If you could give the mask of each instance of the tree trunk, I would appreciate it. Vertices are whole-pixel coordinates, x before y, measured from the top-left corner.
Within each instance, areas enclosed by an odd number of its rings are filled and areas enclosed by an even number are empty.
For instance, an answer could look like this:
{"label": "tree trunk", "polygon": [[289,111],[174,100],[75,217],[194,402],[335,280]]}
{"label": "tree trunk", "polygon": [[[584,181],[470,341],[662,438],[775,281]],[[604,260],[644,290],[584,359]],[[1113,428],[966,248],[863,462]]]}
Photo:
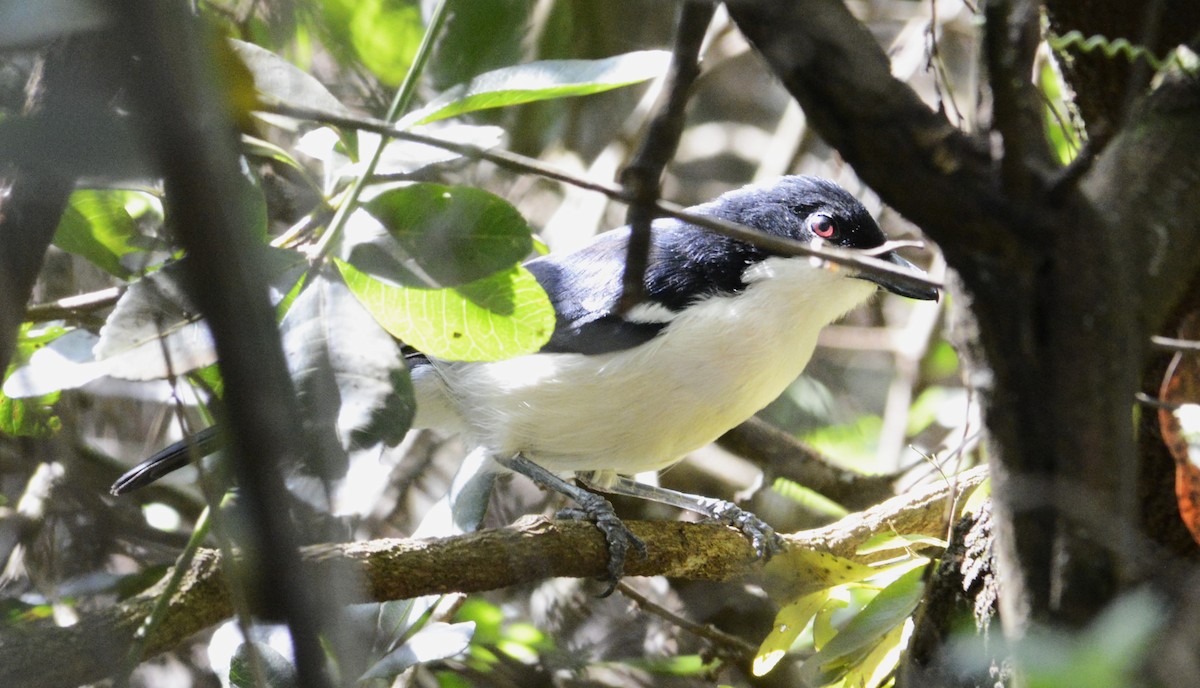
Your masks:
{"label": "tree trunk", "polygon": [[[986,362],[971,378],[983,394],[990,437],[1002,618],[1010,635],[1021,636],[1033,625],[1078,627],[1092,620],[1122,589],[1155,573],[1152,539],[1142,529],[1136,488],[1139,465],[1130,413],[1148,358],[1148,339],[1168,322],[1198,275],[1200,240],[1200,88],[1194,74],[1169,78],[1135,107],[1103,150],[1093,150],[1065,170],[1057,168],[1041,129],[1041,99],[1029,80],[1039,34],[1039,5],[1030,1],[988,3],[986,53],[995,112],[990,144],[954,129],[889,74],[887,58],[840,1],[809,0],[805,2],[736,4],[730,14],[804,109],[810,123],[886,201],[937,241],[962,280],[978,323],[977,346]],[[1090,3],[1061,1],[1055,5],[1086,9]],[[1200,25],[1179,29],[1192,36]]]}

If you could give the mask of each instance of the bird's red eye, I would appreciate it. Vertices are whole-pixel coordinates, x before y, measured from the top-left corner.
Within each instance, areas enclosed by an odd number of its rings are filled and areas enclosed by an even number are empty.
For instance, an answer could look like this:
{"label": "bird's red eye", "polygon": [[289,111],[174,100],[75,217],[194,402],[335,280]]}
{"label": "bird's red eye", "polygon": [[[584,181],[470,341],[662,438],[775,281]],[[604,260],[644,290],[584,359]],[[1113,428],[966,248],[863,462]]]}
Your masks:
{"label": "bird's red eye", "polygon": [[829,238],[833,236],[836,230],[836,226],[831,218],[826,215],[820,214],[814,214],[809,217],[807,221],[808,228],[815,236],[823,238]]}

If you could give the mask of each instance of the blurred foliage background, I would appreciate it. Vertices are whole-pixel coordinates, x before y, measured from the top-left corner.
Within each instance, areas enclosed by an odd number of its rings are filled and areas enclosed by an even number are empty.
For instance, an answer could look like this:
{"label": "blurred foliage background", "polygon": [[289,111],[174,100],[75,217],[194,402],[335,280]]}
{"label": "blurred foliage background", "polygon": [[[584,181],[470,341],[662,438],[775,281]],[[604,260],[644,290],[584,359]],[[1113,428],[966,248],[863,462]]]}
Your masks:
{"label": "blurred foliage background", "polygon": [[[190,467],[148,490],[112,498],[107,487],[123,469],[182,436],[179,412],[196,428],[209,422],[203,402],[221,383],[204,369],[186,379],[137,381],[106,376],[34,399],[4,399],[5,433],[0,439],[0,554],[3,597],[11,621],[49,615],[62,620],[104,606],[176,560],[206,503]],[[601,600],[590,581],[558,579],[456,601],[439,621],[421,626],[404,603],[364,607],[352,629],[384,657],[407,645],[413,658],[383,667],[365,684],[430,685],[795,685],[799,663],[756,677],[719,645],[620,594]],[[897,491],[977,463],[979,420],[944,334],[946,304],[916,303],[884,294],[826,331],[806,374],[760,416],[847,470],[885,476]],[[805,124],[804,116],[720,9],[709,30],[681,144],[663,179],[663,196],[689,206],[743,184],[790,173],[831,177],[862,200],[892,238],[921,238],[905,220],[887,209]],[[250,44],[314,77],[347,112],[381,118],[410,71],[435,3],[398,0],[244,0],[194,3],[213,35]],[[178,256],[156,179],[109,174],[79,183],[43,268],[18,363],[68,330],[98,331],[112,315],[114,294]],[[671,47],[675,6],[652,0],[472,0],[454,2],[416,86],[413,110],[450,88],[491,70],[550,59],[597,59]],[[442,495],[465,449],[453,440],[420,431],[394,446],[351,453],[335,471],[295,471],[288,482],[330,539],[368,539],[409,535],[431,502]],[[661,84],[651,81],[588,95],[481,110],[451,120],[470,129],[443,129],[444,136],[515,151],[586,178],[613,181],[639,143]],[[361,163],[365,134],[266,113],[242,119],[246,177],[268,241],[303,246],[317,243],[355,175],[336,165]],[[973,3],[954,0],[863,0],[849,4],[891,56],[893,72],[964,131],[974,131],[980,110],[978,13]],[[457,158],[378,172],[385,182],[430,182],[483,189],[513,204],[550,251],[569,250],[599,231],[624,224],[625,207],[598,194],[476,160]],[[743,457],[712,446],[662,474],[660,484],[689,492],[739,500],[786,532],[819,524],[852,511],[771,476]],[[637,579],[630,586],[698,624],[712,624],[755,649],[770,630],[777,605],[756,586]],[[240,634],[227,623],[136,669],[134,686],[252,685],[253,675],[237,671]],[[94,20],[91,4],[55,2],[37,22],[4,5],[5,51],[0,62],[0,119],[19,118],[39,39]],[[795,650],[801,658],[864,609],[885,583],[833,592]],[[1051,61],[1040,72],[1047,101],[1046,125],[1065,160],[1073,157],[1079,141]],[[492,506],[489,523],[499,525],[559,506],[524,481],[513,481]],[[902,645],[902,619],[879,632],[875,665],[820,680],[827,685],[880,685],[889,681],[883,656]],[[629,518],[679,518],[664,507],[622,500],[618,509]],[[227,53],[223,71],[236,96],[245,62],[245,50]],[[908,255],[940,279],[945,270],[936,245]],[[265,628],[256,651],[266,663],[288,645]],[[58,299],[94,296],[84,307],[63,308]],[[411,650],[419,632],[433,650]]]}

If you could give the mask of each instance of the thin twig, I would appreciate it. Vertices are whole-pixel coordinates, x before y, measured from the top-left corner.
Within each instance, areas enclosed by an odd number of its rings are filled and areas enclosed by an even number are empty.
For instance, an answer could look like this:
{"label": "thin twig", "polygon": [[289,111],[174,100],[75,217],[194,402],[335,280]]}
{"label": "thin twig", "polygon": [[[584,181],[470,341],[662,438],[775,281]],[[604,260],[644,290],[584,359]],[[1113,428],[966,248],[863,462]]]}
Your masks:
{"label": "thin twig", "polygon": [[627,311],[643,299],[645,290],[644,277],[648,265],[651,240],[651,223],[655,217],[655,202],[659,198],[662,172],[674,155],[683,131],[686,105],[691,86],[700,73],[699,56],[706,32],[716,8],[714,4],[685,1],[679,5],[676,33],[671,65],[663,98],[633,159],[620,175],[621,182],[633,201],[627,209],[627,223],[630,227],[621,296],[616,309],[618,313]]}
{"label": "thin twig", "polygon": [[932,81],[940,112],[945,112],[942,95],[942,84],[945,84],[945,95],[954,113],[957,127],[964,128],[966,120],[957,104],[949,76],[946,72],[944,63],[939,46],[937,29],[938,25],[937,4],[936,0],[930,0],[930,18],[926,33],[928,38],[926,69],[934,71],[934,77]]}
{"label": "thin twig", "polygon": [[1160,336],[1151,336],[1151,343],[1155,348],[1163,350],[1185,353],[1195,353],[1200,352],[1200,341],[1183,339],[1171,338]]}
{"label": "thin twig", "polygon": [[[336,126],[370,131],[451,151],[469,158],[485,160],[505,169],[539,176],[597,192],[617,201],[628,203],[632,201],[624,189],[614,184],[584,178],[538,160],[503,150],[492,150],[400,129],[382,120],[341,115],[317,109],[280,103],[262,104],[266,112]],[[677,218],[720,235],[736,239],[781,255],[816,257],[831,263],[853,268],[865,274],[889,277],[906,286],[942,288],[941,283],[856,251],[837,249],[826,246],[819,248],[783,236],[768,234],[740,224],[713,217],[696,214],[677,204],[659,200],[653,207],[659,214]]]}
{"label": "thin twig", "polygon": [[684,630],[705,639],[726,650],[722,655],[729,656],[740,662],[749,663],[755,656],[758,650],[755,646],[741,638],[721,631],[711,624],[700,624],[683,617],[644,596],[626,582],[619,582],[617,589],[647,612],[659,617]]}
{"label": "thin twig", "polygon": [[1134,396],[1138,403],[1151,408],[1174,412],[1180,408],[1181,404],[1164,401],[1143,392],[1137,392]]}
{"label": "thin twig", "polygon": [[31,305],[27,308],[25,318],[26,322],[44,322],[74,317],[97,310],[103,309],[115,305],[126,287],[119,286],[93,292],[67,297],[48,303]]}
{"label": "thin twig", "polygon": [[[439,0],[410,67],[385,116],[386,121],[392,122],[407,110],[415,95],[416,85],[433,50],[434,40],[438,36],[449,13],[447,0]],[[337,242],[348,218],[358,208],[360,195],[370,181],[382,157],[389,139],[387,134],[382,135],[362,174],[355,179],[346,196],[338,206],[333,218],[314,251],[315,255],[323,259]]]}

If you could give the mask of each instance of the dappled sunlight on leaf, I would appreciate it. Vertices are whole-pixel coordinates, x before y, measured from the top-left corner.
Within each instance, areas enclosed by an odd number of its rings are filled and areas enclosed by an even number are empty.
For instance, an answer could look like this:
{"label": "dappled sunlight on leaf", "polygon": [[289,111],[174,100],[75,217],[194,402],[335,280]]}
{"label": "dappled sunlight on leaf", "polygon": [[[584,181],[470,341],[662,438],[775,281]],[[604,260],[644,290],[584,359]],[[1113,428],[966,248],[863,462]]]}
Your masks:
{"label": "dappled sunlight on leaf", "polygon": [[515,267],[456,288],[430,289],[401,287],[387,284],[359,271],[346,262],[336,261],[348,285],[368,311],[394,336],[427,354],[450,360],[498,360],[536,351],[548,340],[554,329],[554,312],[547,296],[531,273],[522,267]]}

